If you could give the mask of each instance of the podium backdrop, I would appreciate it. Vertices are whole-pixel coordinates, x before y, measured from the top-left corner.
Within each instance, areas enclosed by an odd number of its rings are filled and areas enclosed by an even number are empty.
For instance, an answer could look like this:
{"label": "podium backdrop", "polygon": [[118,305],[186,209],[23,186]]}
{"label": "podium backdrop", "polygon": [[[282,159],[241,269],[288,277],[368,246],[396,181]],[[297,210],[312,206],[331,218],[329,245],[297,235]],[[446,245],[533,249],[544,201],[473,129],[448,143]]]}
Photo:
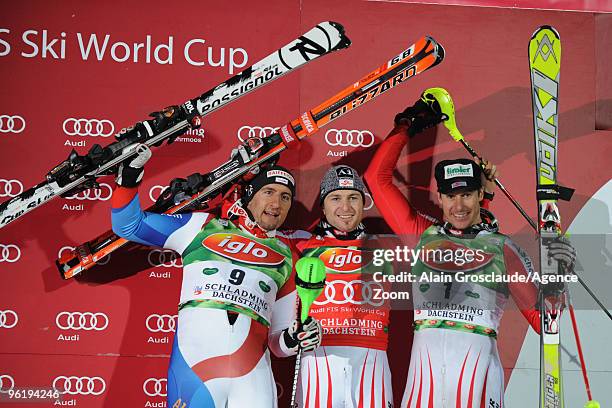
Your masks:
{"label": "podium backdrop", "polygon": [[[305,229],[319,216],[318,181],[331,164],[346,163],[363,173],[374,151],[390,129],[395,114],[414,102],[425,88],[439,85],[449,90],[455,102],[458,125],[471,146],[498,165],[503,182],[532,216],[536,218],[534,152],[527,44],[537,26],[550,24],[560,32],[563,50],[560,86],[559,147],[560,181],[577,190],[573,201],[560,204],[564,224],[569,227],[580,213],[582,224],[601,227],[592,233],[610,233],[612,192],[609,164],[612,153],[612,91],[611,62],[612,19],[600,9],[571,11],[466,6],[423,5],[410,2],[297,0],[219,2],[12,2],[4,5],[0,20],[0,200],[5,200],[43,180],[46,173],[74,149],[83,154],[94,144],[108,145],[117,131],[147,117],[147,113],[194,98],[324,20],[340,21],[352,42],[351,47],[316,61],[206,117],[202,129],[188,133],[169,146],[155,149],[139,193],[144,206],[150,205],[170,179],[208,170],[228,159],[231,149],[250,135],[266,135],[365,75],[426,34],[445,46],[446,58],[441,64],[331,124],[282,157],[280,163],[294,170],[298,181],[298,198],[286,226]],[[62,388],[64,405],[87,407],[165,407],[166,370],[175,327],[181,262],[172,252],[131,245],[77,279],[62,281],[53,263],[62,252],[109,229],[112,178],[104,178],[99,188],[65,199],[58,199],[0,230],[0,403],[11,388]],[[536,406],[539,374],[538,342],[518,312],[508,312],[502,322],[499,345],[508,385],[506,396],[508,406]],[[441,126],[415,142],[413,155],[401,157],[395,180],[421,211],[438,214],[429,188],[435,161],[467,154]],[[593,392],[603,405],[612,405],[609,395],[612,360],[606,340],[612,333],[612,325],[593,307],[578,311]],[[401,312],[392,318],[390,355],[397,406],[403,391],[408,363],[410,323]],[[569,322],[564,319],[564,370],[566,374],[567,406],[580,407],[586,399]],[[530,235],[530,227],[499,192],[492,206],[505,233]],[[287,406],[293,360],[275,361],[280,400]],[[368,196],[365,213],[371,232],[389,232]],[[572,9],[573,2],[531,1],[526,7]],[[49,401],[31,406],[53,406]],[[594,287],[604,294],[610,288]]]}

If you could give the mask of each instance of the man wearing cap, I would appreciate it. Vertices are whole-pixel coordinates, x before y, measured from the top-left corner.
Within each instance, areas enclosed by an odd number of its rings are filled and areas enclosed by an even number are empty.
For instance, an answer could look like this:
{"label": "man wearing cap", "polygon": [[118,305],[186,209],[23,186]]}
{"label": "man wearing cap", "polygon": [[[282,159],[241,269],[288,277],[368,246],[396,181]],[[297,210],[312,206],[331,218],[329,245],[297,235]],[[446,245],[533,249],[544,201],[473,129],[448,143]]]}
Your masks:
{"label": "man wearing cap", "polygon": [[287,295],[295,290],[294,281],[290,277],[294,263],[297,259],[295,248],[297,236],[285,234],[278,230],[285,220],[295,194],[295,182],[289,171],[277,165],[264,169],[246,186],[244,196],[229,209],[227,218],[218,218],[203,212],[175,215],[155,214],[141,211],[137,190],[143,175],[143,167],[152,152],[143,144],[136,158],[119,169],[117,187],[112,196],[112,230],[123,238],[143,244],[172,249],[183,257],[183,273],[177,325],[168,376],[167,406],[175,408],[204,407],[255,407],[268,408],[277,406],[276,387],[271,368],[268,347],[280,355],[294,354],[298,346],[308,351],[319,344],[321,336],[319,323],[312,319],[304,324],[293,324],[295,304],[287,306]]}
{"label": "man wearing cap", "polygon": [[[444,160],[436,165],[437,199],[443,211],[443,221],[438,221],[417,212],[393,183],[392,175],[401,151],[410,139],[426,128],[440,123],[444,119],[438,107],[420,101],[396,116],[394,129],[378,149],[366,173],[365,177],[376,205],[386,221],[396,234],[401,234],[406,241],[416,243],[415,248],[423,251],[412,267],[412,274],[418,279],[412,285],[412,296],[414,307],[414,337],[407,381],[401,406],[411,408],[436,407],[503,407],[504,384],[503,369],[499,358],[496,341],[499,324],[510,295],[536,332],[540,332],[540,314],[535,308],[537,300],[537,287],[528,279],[533,273],[532,264],[527,254],[506,236],[499,233],[497,223],[492,213],[480,207],[484,196],[480,165],[469,159]],[[559,259],[567,255],[565,249],[559,249],[550,255]],[[496,170],[490,166],[486,177],[493,181]],[[510,280],[498,279],[513,274],[521,279]],[[451,278],[442,281],[434,277]],[[422,276],[435,278],[427,281]]]}
{"label": "man wearing cap", "polygon": [[[299,407],[359,407],[368,408],[393,406],[393,397],[390,371],[386,353],[388,340],[389,302],[375,296],[374,291],[383,285],[372,280],[371,249],[377,237],[367,235],[362,223],[366,188],[361,178],[352,167],[340,165],[327,170],[320,184],[320,202],[323,214],[310,239],[297,245],[303,256],[319,257],[326,266],[326,287],[312,305],[310,314],[322,323],[323,337],[321,347],[303,354],[298,381],[297,399]],[[382,270],[390,274],[391,265],[385,265]]]}

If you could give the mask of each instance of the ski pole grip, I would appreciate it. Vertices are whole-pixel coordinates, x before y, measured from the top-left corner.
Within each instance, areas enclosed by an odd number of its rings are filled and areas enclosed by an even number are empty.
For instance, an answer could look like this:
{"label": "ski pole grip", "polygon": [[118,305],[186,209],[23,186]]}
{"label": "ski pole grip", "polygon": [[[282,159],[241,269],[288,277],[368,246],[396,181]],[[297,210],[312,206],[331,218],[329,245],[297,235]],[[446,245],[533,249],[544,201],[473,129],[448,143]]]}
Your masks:
{"label": "ski pole grip", "polygon": [[424,102],[431,106],[434,102],[438,103],[442,114],[446,114],[447,118],[444,122],[444,125],[448,130],[451,136],[456,142],[464,139],[456,124],[454,103],[447,90],[439,87],[429,88],[424,91],[421,98]]}
{"label": "ski pole grip", "polygon": [[303,324],[308,317],[310,308],[315,299],[321,294],[325,285],[326,269],[322,260],[317,257],[303,257],[297,261],[295,266],[296,270],[296,275],[295,279],[297,292],[301,302],[301,312],[300,319]]}

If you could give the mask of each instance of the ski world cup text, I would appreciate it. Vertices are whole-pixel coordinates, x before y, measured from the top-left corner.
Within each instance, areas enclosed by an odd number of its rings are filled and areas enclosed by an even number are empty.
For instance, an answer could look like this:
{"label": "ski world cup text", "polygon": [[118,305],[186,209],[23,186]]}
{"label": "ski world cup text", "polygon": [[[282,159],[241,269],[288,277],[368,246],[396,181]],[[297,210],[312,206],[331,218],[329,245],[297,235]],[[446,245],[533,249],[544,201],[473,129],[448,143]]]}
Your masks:
{"label": "ski world cup text", "polygon": [[139,63],[167,65],[174,64],[178,52],[189,65],[200,67],[206,66],[215,67],[227,67],[228,73],[232,74],[238,69],[246,66],[248,61],[248,52],[242,48],[229,48],[208,46],[205,39],[199,38],[190,39],[180,46],[181,51],[175,50],[175,39],[171,34],[164,38],[155,38],[151,35],[143,35],[135,41],[118,38],[114,34],[53,32],[45,29],[41,30],[27,29],[18,37],[7,28],[0,28],[0,58],[10,55],[14,47],[21,49],[19,55],[24,58],[32,58],[68,60],[72,55],[85,61],[96,61],[101,62],[108,59],[120,63]]}

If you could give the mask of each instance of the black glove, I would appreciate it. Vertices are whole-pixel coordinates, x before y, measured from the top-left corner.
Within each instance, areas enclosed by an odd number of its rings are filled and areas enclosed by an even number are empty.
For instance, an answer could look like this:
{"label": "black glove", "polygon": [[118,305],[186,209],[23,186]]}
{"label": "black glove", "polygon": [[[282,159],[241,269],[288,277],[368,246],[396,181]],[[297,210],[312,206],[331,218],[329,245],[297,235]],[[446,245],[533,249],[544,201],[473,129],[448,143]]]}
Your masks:
{"label": "black glove", "polygon": [[129,161],[129,163],[125,162],[121,163],[119,167],[116,182],[119,186],[130,188],[137,187],[140,183],[144,174],[144,165],[149,160],[152,155],[152,153],[148,146],[144,144],[140,144],[134,147],[131,146],[127,149],[136,149],[138,153],[134,158]]}
{"label": "black glove", "polygon": [[420,99],[412,106],[407,108],[403,112],[396,114],[394,121],[396,126],[405,125],[409,125],[408,132],[409,136],[411,137],[421,132],[425,129],[435,126],[448,118],[446,114],[442,113],[438,102],[434,100],[432,103],[427,103]]}
{"label": "black glove", "polygon": [[299,349],[305,352],[314,350],[320,345],[322,338],[322,328],[319,321],[309,316],[303,324],[298,318],[293,322],[289,328],[284,330],[281,340],[287,349],[297,353]]}
{"label": "black glove", "polygon": [[548,256],[553,259],[557,260],[562,266],[565,273],[573,273],[576,257],[576,251],[567,238],[561,236],[551,241],[548,245]]}

